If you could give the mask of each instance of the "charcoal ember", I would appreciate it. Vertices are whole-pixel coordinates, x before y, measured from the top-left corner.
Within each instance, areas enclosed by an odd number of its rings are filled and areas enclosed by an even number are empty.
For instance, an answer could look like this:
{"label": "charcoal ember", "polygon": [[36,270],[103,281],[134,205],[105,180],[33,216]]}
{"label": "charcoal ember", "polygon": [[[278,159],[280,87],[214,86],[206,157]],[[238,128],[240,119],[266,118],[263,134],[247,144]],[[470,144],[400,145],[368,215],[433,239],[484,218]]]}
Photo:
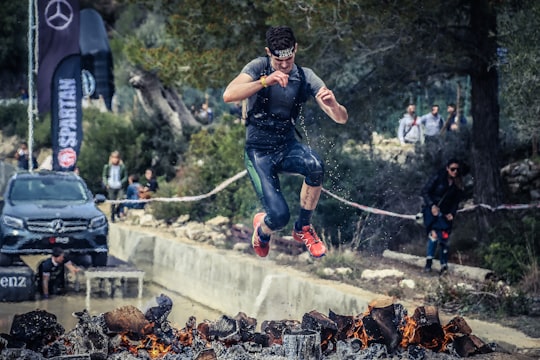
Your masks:
{"label": "charcoal ember", "polygon": [[217,358],[217,356],[214,350],[212,349],[205,349],[197,354],[193,359],[196,360],[216,360]]}
{"label": "charcoal ember", "polygon": [[257,320],[255,318],[249,317],[243,312],[239,312],[234,318],[237,322],[240,328],[241,340],[242,342],[251,341],[255,335],[255,329],[257,324]]}
{"label": "charcoal ember", "polygon": [[72,314],[78,319],[76,326],[57,341],[57,343],[61,343],[65,348],[64,354],[89,354],[93,360],[106,359],[109,352],[110,342],[111,338],[106,334],[103,325],[103,318],[100,316],[91,316],[86,309]]}
{"label": "charcoal ember", "polygon": [[347,339],[345,340],[340,340],[336,342],[336,347],[335,354],[338,359],[356,359],[356,355],[363,349],[364,345],[360,339]]}
{"label": "charcoal ember", "polygon": [[454,338],[453,343],[453,347],[455,351],[459,356],[464,357],[468,357],[477,354],[483,354],[493,352],[490,346],[477,337],[473,335],[464,335]]}
{"label": "charcoal ember", "polygon": [[253,334],[251,338],[249,339],[249,343],[253,343],[259,345],[263,347],[267,347],[271,345],[270,341],[270,337],[268,334],[258,333],[258,332]]}
{"label": "charcoal ember", "polygon": [[228,344],[235,344],[241,341],[242,337],[240,330],[240,326],[237,320],[226,315],[222,315],[217,321],[207,323],[208,326],[206,339],[210,341],[218,340]]}
{"label": "charcoal ember", "polygon": [[261,325],[261,331],[269,336],[269,346],[274,345],[272,344],[281,345],[282,343],[282,338],[285,331],[297,330],[301,330],[301,323],[296,320],[289,320],[269,321],[265,320]]}
{"label": "charcoal ember", "polygon": [[47,358],[52,358],[62,356],[66,354],[67,350],[65,345],[63,341],[58,341],[58,340],[50,344],[46,345],[42,348],[41,352],[44,357]]}
{"label": "charcoal ember", "polygon": [[412,345],[407,347],[407,349],[408,359],[413,360],[424,360],[426,357],[426,353],[427,349],[418,345]]}
{"label": "charcoal ember", "polygon": [[4,360],[40,360],[44,360],[44,357],[39,353],[28,349],[20,348],[8,348],[0,351],[0,358]]}
{"label": "charcoal ember", "polygon": [[26,347],[26,346],[25,342],[21,341],[10,335],[5,333],[1,333],[0,336],[0,350],[4,349],[5,348],[22,348]]}
{"label": "charcoal ember", "polygon": [[65,332],[63,326],[58,323],[55,315],[43,310],[36,310],[20,315],[15,315],[11,326],[10,335],[16,339],[24,342],[29,349],[40,352],[42,347],[47,344],[52,342]]}
{"label": "charcoal ember", "polygon": [[335,342],[335,336],[338,330],[337,325],[335,322],[325,315],[317,311],[313,310],[311,312],[304,314],[301,325],[302,329],[311,330],[315,331],[320,333],[322,351],[326,351],[329,346],[329,343]]}
{"label": "charcoal ember", "polygon": [[148,321],[140,310],[131,305],[127,305],[103,314],[107,329],[112,333],[129,333],[129,334],[141,337],[152,332],[152,324]]}
{"label": "charcoal ember", "polygon": [[170,313],[172,309],[173,303],[171,298],[163,294],[161,294],[155,298],[157,305],[148,308],[145,313],[145,317],[148,321],[159,324],[163,322],[167,321],[167,318]]}
{"label": "charcoal ember", "polygon": [[355,322],[353,316],[347,315],[341,315],[337,314],[330,310],[329,313],[329,319],[335,322],[337,327],[337,331],[335,336],[336,340],[343,340],[347,339],[347,333],[352,329]]}

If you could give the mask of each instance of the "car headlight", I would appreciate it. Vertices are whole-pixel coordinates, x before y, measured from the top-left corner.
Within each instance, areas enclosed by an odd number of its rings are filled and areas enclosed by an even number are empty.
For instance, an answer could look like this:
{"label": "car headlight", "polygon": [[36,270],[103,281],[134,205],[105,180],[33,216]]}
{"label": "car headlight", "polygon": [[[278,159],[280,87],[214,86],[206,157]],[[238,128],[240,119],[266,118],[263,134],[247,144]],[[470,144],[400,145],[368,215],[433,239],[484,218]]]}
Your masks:
{"label": "car headlight", "polygon": [[4,215],[2,219],[3,224],[9,227],[19,229],[23,229],[24,227],[24,223],[22,219],[15,217]]}
{"label": "car headlight", "polygon": [[91,219],[89,227],[93,229],[101,227],[106,225],[107,221],[105,216],[102,215]]}

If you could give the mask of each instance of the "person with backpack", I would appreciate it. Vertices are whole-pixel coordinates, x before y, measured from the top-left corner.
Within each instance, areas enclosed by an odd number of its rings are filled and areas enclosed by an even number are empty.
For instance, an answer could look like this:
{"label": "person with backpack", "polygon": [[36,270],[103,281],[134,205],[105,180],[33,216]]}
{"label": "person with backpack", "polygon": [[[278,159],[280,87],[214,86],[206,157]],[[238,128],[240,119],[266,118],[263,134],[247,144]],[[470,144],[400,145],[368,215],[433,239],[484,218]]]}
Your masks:
{"label": "person with backpack", "polygon": [[321,257],[326,253],[326,247],[317,235],[311,223],[311,217],[320,197],[324,173],[323,161],[313,149],[297,140],[295,134],[295,123],[299,118],[301,108],[310,96],[314,97],[320,108],[336,123],[345,124],[349,118],[346,108],[337,101],[333,93],[315,73],[312,69],[298,66],[294,61],[298,46],[292,28],[285,26],[275,26],[266,31],[266,56],[257,58],[248,63],[237,76],[229,83],[222,97],[227,104],[247,99],[245,162],[251,181],[265,211],[254,215],[252,243],[255,253],[261,257],[268,256],[269,244],[272,233],[285,227],[290,220],[290,212],[280,187],[279,173],[296,173],[305,176],[300,195],[300,213],[293,227],[293,239],[304,243],[312,256]]}
{"label": "person with backpack", "polygon": [[416,114],[416,105],[412,104],[408,104],[407,111],[404,115],[399,121],[398,136],[401,145],[408,143],[414,144],[415,143],[423,143],[423,133],[421,125],[420,127],[420,122]]}

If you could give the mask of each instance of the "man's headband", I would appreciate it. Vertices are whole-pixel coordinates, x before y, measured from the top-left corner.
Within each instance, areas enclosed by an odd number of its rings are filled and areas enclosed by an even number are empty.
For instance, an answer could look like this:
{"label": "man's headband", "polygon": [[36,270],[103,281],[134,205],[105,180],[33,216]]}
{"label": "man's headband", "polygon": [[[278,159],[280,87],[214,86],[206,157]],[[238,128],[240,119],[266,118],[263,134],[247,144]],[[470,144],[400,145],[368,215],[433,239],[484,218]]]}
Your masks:
{"label": "man's headband", "polygon": [[295,46],[292,46],[292,47],[288,49],[278,50],[270,49],[271,54],[281,59],[291,57],[294,53]]}

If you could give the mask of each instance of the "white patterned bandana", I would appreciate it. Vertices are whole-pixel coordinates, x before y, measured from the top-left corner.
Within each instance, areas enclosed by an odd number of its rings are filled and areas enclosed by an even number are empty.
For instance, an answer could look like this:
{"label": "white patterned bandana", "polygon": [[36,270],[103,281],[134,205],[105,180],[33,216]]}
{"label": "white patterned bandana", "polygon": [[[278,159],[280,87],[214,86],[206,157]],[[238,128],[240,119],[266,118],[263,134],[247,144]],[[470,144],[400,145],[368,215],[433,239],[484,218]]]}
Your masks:
{"label": "white patterned bandana", "polygon": [[288,49],[278,50],[270,49],[270,52],[275,56],[280,59],[291,57],[294,53],[295,46],[294,48],[294,46]]}

